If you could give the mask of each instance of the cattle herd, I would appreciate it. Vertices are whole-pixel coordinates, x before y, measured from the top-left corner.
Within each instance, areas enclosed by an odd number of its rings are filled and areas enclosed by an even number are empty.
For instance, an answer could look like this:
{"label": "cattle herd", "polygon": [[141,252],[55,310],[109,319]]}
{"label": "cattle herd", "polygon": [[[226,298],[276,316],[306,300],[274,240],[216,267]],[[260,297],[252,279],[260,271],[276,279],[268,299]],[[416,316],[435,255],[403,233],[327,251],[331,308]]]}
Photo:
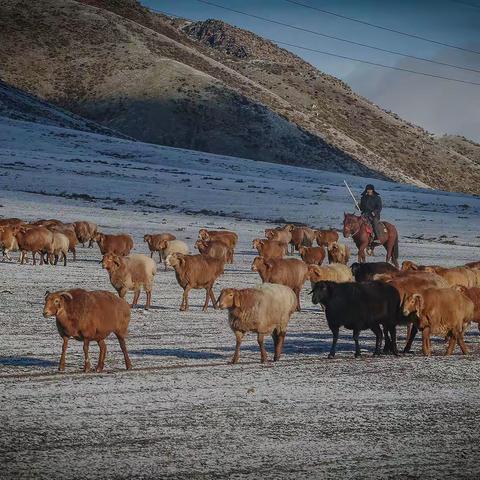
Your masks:
{"label": "cattle herd", "polygon": [[[200,254],[191,254],[187,244],[170,233],[150,234],[143,236],[151,255],[131,254],[134,239],[128,234],[111,235],[100,232],[94,223],[85,221],[66,223],[53,219],[29,223],[17,218],[0,219],[0,243],[5,259],[11,260],[10,252],[20,251],[20,264],[28,263],[30,254],[34,265],[38,254],[40,264],[57,264],[60,257],[67,266],[67,254],[71,252],[75,261],[77,243],[93,248],[96,242],[102,256],[101,263],[119,297],[110,292],[79,289],[46,293],[43,315],[47,317],[55,316],[58,331],[63,340],[59,370],[65,370],[65,357],[69,339],[74,338],[84,343],[84,371],[90,371],[89,344],[92,340],[98,343],[100,351],[96,372],[103,371],[106,351],[105,338],[114,332],[120,344],[127,369],[132,368],[125,341],[130,319],[130,309],[137,304],[141,291],[146,291],[146,310],[151,306],[153,284],[158,269],[153,255],[157,254],[165,269],[173,268],[179,285],[183,290],[180,311],[189,309],[189,293],[191,289],[205,289],[204,312],[211,302],[213,308],[228,309],[228,322],[237,339],[232,363],[238,363],[242,339],[247,332],[256,332],[262,361],[268,360],[263,337],[271,334],[274,344],[274,362],[280,359],[289,321],[293,313],[300,310],[300,292],[306,282],[310,282],[313,303],[322,305],[333,338],[329,358],[334,358],[340,327],[352,330],[355,343],[355,356],[360,356],[359,335],[362,330],[371,329],[376,337],[374,356],[382,352],[398,355],[396,326],[407,325],[407,342],[402,352],[409,353],[417,331],[422,331],[422,350],[424,355],[432,355],[430,335],[442,335],[448,343],[445,355],[451,355],[457,343],[464,355],[468,352],[463,335],[471,322],[480,323],[480,261],[452,268],[417,265],[410,261],[403,262],[401,270],[386,262],[348,264],[350,253],[348,247],[340,243],[338,233],[333,230],[316,230],[307,227],[290,225],[266,229],[264,239],[254,239],[251,247],[259,252],[252,264],[252,270],[258,273],[263,283],[253,288],[226,288],[215,298],[214,283],[224,273],[225,265],[233,263],[238,237],[236,233],[224,230],[215,231],[200,229],[195,246]],[[125,300],[127,292],[134,292],[131,306]],[[301,258],[293,258],[297,250]],[[322,265],[327,256],[329,265]]]}

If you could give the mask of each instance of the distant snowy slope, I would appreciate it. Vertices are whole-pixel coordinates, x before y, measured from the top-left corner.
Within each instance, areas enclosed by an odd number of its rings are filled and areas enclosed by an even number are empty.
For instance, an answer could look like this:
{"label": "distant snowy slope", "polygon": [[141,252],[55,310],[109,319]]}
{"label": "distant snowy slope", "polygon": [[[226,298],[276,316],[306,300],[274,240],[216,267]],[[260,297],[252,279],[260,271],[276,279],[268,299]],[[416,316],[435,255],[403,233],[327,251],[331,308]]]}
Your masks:
{"label": "distant snowy slope", "polygon": [[[258,219],[264,222],[299,221],[318,227],[341,226],[344,211],[353,211],[352,203],[343,185],[345,177],[357,194],[370,179],[296,167],[286,166],[154,145],[111,137],[0,117],[0,189],[11,192],[8,196],[18,196],[23,192],[62,197],[62,202],[85,202],[108,209],[126,208],[146,214],[160,214],[168,210],[178,212],[230,218]],[[383,195],[385,206],[383,217],[397,223],[402,240],[409,237],[444,240],[441,235],[455,235],[455,242],[479,246],[478,217],[480,210],[480,199],[466,195],[442,192],[389,182],[375,180],[376,187]],[[0,215],[9,215],[4,209],[0,209]]]}

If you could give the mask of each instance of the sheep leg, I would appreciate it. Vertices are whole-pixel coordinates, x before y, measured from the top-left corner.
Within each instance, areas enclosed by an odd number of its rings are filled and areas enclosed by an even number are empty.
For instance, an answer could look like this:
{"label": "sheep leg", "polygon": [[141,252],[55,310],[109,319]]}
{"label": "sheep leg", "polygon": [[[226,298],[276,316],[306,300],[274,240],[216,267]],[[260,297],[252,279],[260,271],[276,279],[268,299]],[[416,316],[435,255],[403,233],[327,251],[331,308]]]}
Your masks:
{"label": "sheep leg", "polygon": [[116,334],[118,340],[124,357],[126,368],[128,370],[132,368],[131,361],[130,361],[126,346],[125,339],[121,336],[118,334]]}
{"label": "sheep leg", "polygon": [[184,292],[182,298],[182,303],[180,309],[180,311],[184,311],[188,309],[188,295],[191,288],[188,284],[184,289]]}
{"label": "sheep leg", "polygon": [[50,261],[52,265],[53,264],[56,266],[58,263],[60,256],[57,254],[55,254],[54,256],[54,260],[53,263],[51,259]]}
{"label": "sheep leg", "polygon": [[410,353],[411,351],[411,347],[414,339],[418,331],[418,327],[414,324],[409,322],[407,330],[407,342],[404,348],[403,353]]}
{"label": "sheep leg", "polygon": [[58,370],[60,371],[64,371],[65,369],[65,360],[69,337],[68,336],[64,336],[63,339],[62,351],[60,361]]}
{"label": "sheep leg", "polygon": [[422,332],[422,349],[423,355],[427,356],[431,356],[430,343],[430,332],[429,328],[425,328]]}
{"label": "sheep leg", "polygon": [[338,341],[339,333],[339,327],[333,328],[331,326],[331,330],[333,335],[332,344],[328,357],[329,359],[333,359],[335,356],[336,350],[336,346]]}
{"label": "sheep leg", "polygon": [[84,359],[84,367],[83,372],[87,373],[91,370],[91,366],[89,356],[89,340],[84,339],[83,343]]}
{"label": "sheep leg", "polygon": [[383,334],[382,330],[379,325],[376,325],[372,330],[376,337],[376,343],[375,350],[373,355],[378,357],[381,353],[381,347],[383,339]]}
{"label": "sheep leg", "polygon": [[63,252],[64,266],[67,266],[67,257],[66,253]]}
{"label": "sheep leg", "polygon": [[448,344],[447,349],[445,353],[446,356],[452,355],[453,352],[456,344],[457,343],[457,339],[456,336],[451,333],[450,333],[448,337]]}
{"label": "sheep leg", "polygon": [[[36,252],[32,252],[33,262],[34,267],[36,264]],[[41,263],[39,264],[42,264],[43,260],[43,258],[41,258]]]}
{"label": "sheep leg", "polygon": [[386,354],[392,353],[392,344],[389,333],[388,329],[384,326],[383,325],[383,329],[384,339],[385,341],[384,346],[383,353]]}
{"label": "sheep leg", "polygon": [[464,341],[464,336],[463,332],[460,332],[457,336],[457,342],[461,349],[462,353],[462,354],[467,355],[468,353],[468,349]]}
{"label": "sheep leg", "polygon": [[134,296],[132,301],[131,308],[132,308],[137,305],[140,294],[140,289],[138,289],[134,291]]}
{"label": "sheep leg", "polygon": [[210,298],[212,302],[214,309],[218,309],[218,306],[213,292],[213,288],[211,287],[210,286],[209,292]]}
{"label": "sheep leg", "polygon": [[275,351],[274,352],[274,362],[278,361],[279,360],[282,353],[284,341],[285,339],[285,332],[277,332],[275,329],[272,333],[272,337],[274,342]]}
{"label": "sheep leg", "polygon": [[150,308],[151,304],[152,291],[151,290],[147,290],[149,291],[146,291],[146,304],[145,309],[148,310]]}
{"label": "sheep leg", "polygon": [[297,304],[296,311],[300,312],[301,311],[300,298],[300,288],[296,288],[294,291],[295,294],[297,299]]}
{"label": "sheep leg", "polygon": [[358,330],[354,330],[353,333],[353,337],[355,344],[355,358],[356,358],[360,357],[361,353],[359,343],[359,335],[360,331]]}
{"label": "sheep leg", "polygon": [[257,336],[257,340],[260,350],[261,359],[261,363],[265,363],[267,359],[267,353],[264,344],[264,334],[258,333]]}
{"label": "sheep leg", "polygon": [[208,287],[204,290],[206,290],[206,297],[204,305],[202,310],[205,312],[206,312],[208,308],[209,298],[210,287]]}
{"label": "sheep leg", "polygon": [[234,333],[236,338],[236,345],[234,354],[230,362],[231,364],[235,364],[238,363],[239,358],[240,354],[240,347],[244,336],[244,332],[239,331],[235,331]]}
{"label": "sheep leg", "polygon": [[399,355],[396,337],[396,326],[392,326],[389,331],[391,338],[391,350],[394,355],[397,356]]}
{"label": "sheep leg", "polygon": [[106,353],[107,348],[106,345],[105,340],[102,339],[97,342],[99,346],[100,351],[98,363],[96,368],[96,372],[98,373],[102,372],[104,368],[104,364]]}

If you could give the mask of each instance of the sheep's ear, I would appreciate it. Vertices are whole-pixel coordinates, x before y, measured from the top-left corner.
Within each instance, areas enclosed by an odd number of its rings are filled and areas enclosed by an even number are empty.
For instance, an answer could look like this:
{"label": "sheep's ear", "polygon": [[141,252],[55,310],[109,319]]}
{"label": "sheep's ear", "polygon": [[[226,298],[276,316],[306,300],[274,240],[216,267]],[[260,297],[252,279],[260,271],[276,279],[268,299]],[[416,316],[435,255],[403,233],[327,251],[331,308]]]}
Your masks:
{"label": "sheep's ear", "polygon": [[418,266],[416,264],[412,263],[411,262],[410,267],[412,270],[418,270]]}
{"label": "sheep's ear", "polygon": [[50,291],[48,290],[47,290],[44,297],[46,301],[46,298],[50,295]]}
{"label": "sheep's ear", "polygon": [[120,258],[116,256],[113,260],[115,265],[119,267],[121,264]]}
{"label": "sheep's ear", "polygon": [[185,259],[182,257],[177,257],[177,261],[178,260],[180,265],[184,266],[185,264]]}
{"label": "sheep's ear", "polygon": [[273,267],[273,263],[269,260],[264,260],[264,263],[267,268],[271,268]]}
{"label": "sheep's ear", "polygon": [[233,303],[235,307],[239,308],[241,305],[241,296],[240,292],[236,291],[234,293],[234,301]]}
{"label": "sheep's ear", "polygon": [[62,292],[61,291],[60,296],[71,299],[72,300],[73,300],[73,296],[68,292]]}
{"label": "sheep's ear", "polygon": [[424,300],[422,295],[420,294],[414,294],[412,298],[413,298],[417,313],[419,314],[423,311],[424,307]]}

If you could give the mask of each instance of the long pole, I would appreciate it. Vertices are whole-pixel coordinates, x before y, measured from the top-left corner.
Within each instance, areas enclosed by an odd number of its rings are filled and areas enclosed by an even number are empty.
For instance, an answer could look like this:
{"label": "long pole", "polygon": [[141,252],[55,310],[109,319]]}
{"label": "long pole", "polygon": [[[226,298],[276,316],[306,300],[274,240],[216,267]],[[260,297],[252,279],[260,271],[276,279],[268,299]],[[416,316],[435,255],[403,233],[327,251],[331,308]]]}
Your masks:
{"label": "long pole", "polygon": [[344,183],[348,190],[353,200],[358,211],[360,211],[360,208],[356,199],[349,186],[345,180],[344,179]]}

